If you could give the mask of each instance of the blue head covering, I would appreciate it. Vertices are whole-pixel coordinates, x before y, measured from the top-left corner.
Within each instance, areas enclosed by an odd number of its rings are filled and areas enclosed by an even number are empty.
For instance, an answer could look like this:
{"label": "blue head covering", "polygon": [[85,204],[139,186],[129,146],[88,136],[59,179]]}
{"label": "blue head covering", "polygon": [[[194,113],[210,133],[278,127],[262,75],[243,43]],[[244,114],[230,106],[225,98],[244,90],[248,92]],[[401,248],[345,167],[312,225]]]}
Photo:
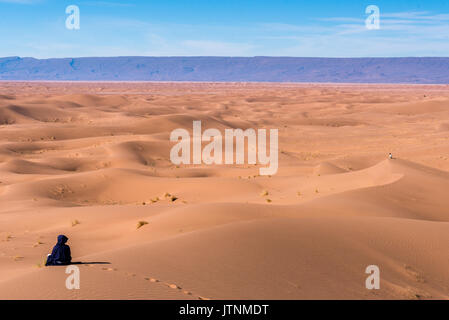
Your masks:
{"label": "blue head covering", "polygon": [[54,247],[50,256],[48,257],[46,265],[50,265],[67,264],[71,263],[71,254],[70,247],[65,243],[69,240],[68,239],[65,235],[59,235],[57,244]]}

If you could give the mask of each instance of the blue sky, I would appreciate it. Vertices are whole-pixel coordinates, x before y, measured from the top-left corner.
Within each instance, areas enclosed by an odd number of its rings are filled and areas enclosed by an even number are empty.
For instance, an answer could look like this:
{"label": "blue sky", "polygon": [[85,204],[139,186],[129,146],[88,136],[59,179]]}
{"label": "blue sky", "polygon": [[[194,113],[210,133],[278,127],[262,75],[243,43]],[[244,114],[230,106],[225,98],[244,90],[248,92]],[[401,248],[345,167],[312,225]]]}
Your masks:
{"label": "blue sky", "polygon": [[[17,56],[42,58],[57,57],[106,56],[136,55],[141,56],[260,56],[342,57],[449,56],[449,0],[372,0],[368,1],[352,0],[307,0],[248,1],[224,0],[220,1],[210,0],[143,0],[105,0],[101,1],[87,0],[0,0],[0,56]],[[368,30],[365,26],[365,8],[369,5],[377,5],[380,10],[380,30]],[[65,26],[66,15],[65,8],[69,5],[77,5],[80,9],[80,30],[68,30]]]}

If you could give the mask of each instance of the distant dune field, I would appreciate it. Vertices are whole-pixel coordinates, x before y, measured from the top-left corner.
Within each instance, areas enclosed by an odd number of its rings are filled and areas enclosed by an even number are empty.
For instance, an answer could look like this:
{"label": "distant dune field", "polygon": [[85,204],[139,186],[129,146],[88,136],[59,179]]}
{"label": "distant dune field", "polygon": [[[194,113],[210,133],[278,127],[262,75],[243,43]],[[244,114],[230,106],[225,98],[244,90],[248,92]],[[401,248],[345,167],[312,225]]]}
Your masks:
{"label": "distant dune field", "polygon": [[[0,271],[0,299],[449,299],[449,86],[440,85],[399,85],[207,83],[1,82],[0,87]],[[193,120],[201,120],[204,128],[275,128],[279,129],[279,170],[274,176],[259,176],[260,165],[175,165],[170,162],[170,132],[177,128],[191,129]],[[58,234],[68,235],[74,261],[111,263],[81,265],[81,290],[67,290],[65,268],[43,266],[43,261],[54,245]],[[381,287],[378,291],[365,289],[365,267],[376,264],[380,269]],[[395,159],[387,159],[390,151]]]}

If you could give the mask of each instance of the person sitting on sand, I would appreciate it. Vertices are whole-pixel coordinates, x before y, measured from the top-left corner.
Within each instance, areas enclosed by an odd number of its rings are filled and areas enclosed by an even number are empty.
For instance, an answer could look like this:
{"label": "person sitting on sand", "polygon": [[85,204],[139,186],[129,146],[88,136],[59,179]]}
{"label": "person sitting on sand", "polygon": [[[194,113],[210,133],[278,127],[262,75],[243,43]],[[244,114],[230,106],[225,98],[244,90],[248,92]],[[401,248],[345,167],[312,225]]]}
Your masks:
{"label": "person sitting on sand", "polygon": [[51,254],[48,255],[47,258],[46,266],[57,265],[67,265],[71,263],[71,252],[70,248],[66,243],[68,239],[65,235],[59,235],[57,244],[54,247]]}

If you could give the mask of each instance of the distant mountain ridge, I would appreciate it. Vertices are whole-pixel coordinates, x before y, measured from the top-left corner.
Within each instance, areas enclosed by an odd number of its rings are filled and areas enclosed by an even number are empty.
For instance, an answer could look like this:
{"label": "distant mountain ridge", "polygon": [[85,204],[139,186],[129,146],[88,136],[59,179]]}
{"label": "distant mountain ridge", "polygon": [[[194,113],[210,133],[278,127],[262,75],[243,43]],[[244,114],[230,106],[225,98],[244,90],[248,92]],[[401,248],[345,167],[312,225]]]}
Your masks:
{"label": "distant mountain ridge", "polygon": [[286,57],[101,57],[41,59],[14,57],[0,58],[0,80],[53,80],[90,81],[238,81],[275,82],[325,82],[348,83],[405,83],[428,84],[449,84],[449,58],[445,57],[370,58],[308,58]]}

